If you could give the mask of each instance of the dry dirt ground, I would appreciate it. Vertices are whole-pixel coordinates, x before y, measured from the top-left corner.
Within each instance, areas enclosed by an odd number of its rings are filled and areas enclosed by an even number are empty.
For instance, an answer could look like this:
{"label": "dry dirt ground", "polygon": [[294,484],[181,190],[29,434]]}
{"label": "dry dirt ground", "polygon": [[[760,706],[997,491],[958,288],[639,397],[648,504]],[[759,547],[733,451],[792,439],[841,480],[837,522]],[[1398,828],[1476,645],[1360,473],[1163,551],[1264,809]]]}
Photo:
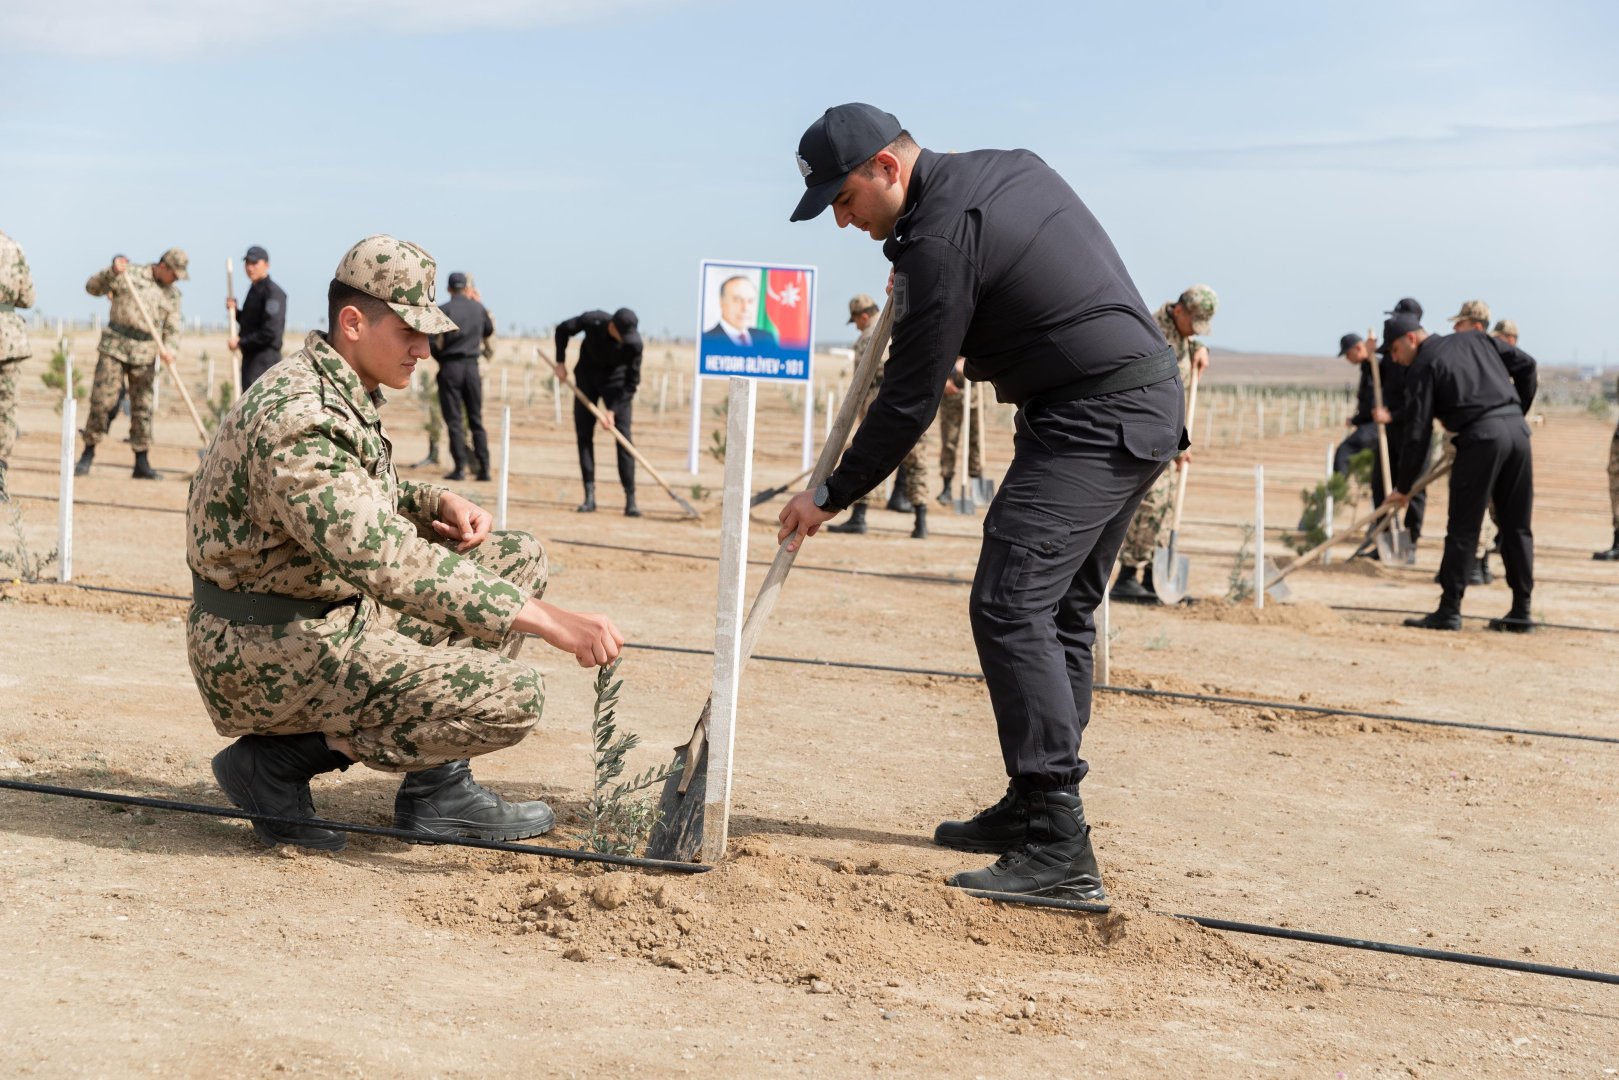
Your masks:
{"label": "dry dirt ground", "polygon": [[[1619,1070],[1619,987],[1202,930],[1165,913],[1188,913],[1552,964],[1619,972],[1617,745],[1101,693],[1085,748],[1094,768],[1084,790],[1115,912],[1107,917],[997,907],[942,887],[945,874],[981,862],[928,844],[934,822],[993,802],[1004,785],[983,687],[975,680],[757,662],[747,670],[739,723],[731,857],[710,873],[684,876],[614,872],[544,859],[357,839],[337,858],[259,850],[243,823],[0,791],[0,1059],[7,1076],[322,1076],[817,1075],[1345,1077],[1608,1076]],[[1417,571],[1355,563],[1297,574],[1292,602],[1259,612],[1222,603],[1252,496],[1252,463],[1266,462],[1272,547],[1318,469],[1327,435],[1314,432],[1200,454],[1186,512],[1196,606],[1115,611],[1113,682],[1613,738],[1619,635],[1569,631],[1433,635],[1332,605],[1427,610],[1445,499],[1438,492]],[[0,603],[0,777],[217,803],[207,762],[220,747],[189,679],[179,601],[12,583]],[[717,512],[694,524],[643,480],[644,519],[626,520],[609,475],[598,515],[580,516],[572,444],[545,401],[516,410],[511,522],[547,540],[555,602],[611,612],[628,638],[620,722],[645,738],[636,766],[662,761],[695,720],[711,675],[706,657],[638,646],[711,647]],[[935,509],[935,538],[914,543],[901,516],[874,510],[872,535],[810,540],[760,647],[764,654],[974,672],[965,600],[981,520]],[[121,423],[77,495],[76,582],[183,594],[183,500],[197,442],[169,396],[159,428],[161,484],[132,485]],[[1583,412],[1550,413],[1536,430],[1539,615],[1547,621],[1618,629],[1619,571],[1588,556],[1610,534],[1602,472],[1611,426]],[[552,800],[568,833],[589,785],[590,674],[533,645],[549,686],[545,719],[525,744],[478,763],[478,776],[509,794]],[[53,544],[58,437],[50,401],[29,390],[11,483],[34,549]],[[316,781],[316,803],[327,816],[386,824],[393,782],[355,769]],[[797,472],[797,420],[778,391],[763,393],[759,487]],[[636,421],[651,458],[681,479],[686,413],[644,404]],[[387,405],[401,463],[425,448],[416,405]],[[1468,594],[1469,614],[1501,614],[1508,599],[1501,583]],[[752,555],[769,558],[774,508],[755,511]],[[994,430],[991,464],[1010,456],[1004,424]],[[931,574],[938,583],[823,571]],[[719,464],[705,457],[701,484],[718,487]]]}

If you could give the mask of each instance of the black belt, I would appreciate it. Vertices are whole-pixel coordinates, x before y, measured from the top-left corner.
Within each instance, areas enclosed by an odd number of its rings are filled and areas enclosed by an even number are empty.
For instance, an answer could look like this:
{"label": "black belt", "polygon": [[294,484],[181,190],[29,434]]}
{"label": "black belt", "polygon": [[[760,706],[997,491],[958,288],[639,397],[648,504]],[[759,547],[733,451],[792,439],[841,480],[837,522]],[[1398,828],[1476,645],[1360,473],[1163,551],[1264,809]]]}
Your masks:
{"label": "black belt", "polygon": [[122,336],[137,340],[146,341],[152,340],[152,335],[148,332],[128,325],[108,322],[106,330]]}
{"label": "black belt", "polygon": [[1524,415],[1521,407],[1516,404],[1507,404],[1495,407],[1476,417],[1457,431],[1458,434],[1477,424],[1486,420],[1500,417],[1515,416],[1520,418]]}
{"label": "black belt", "polygon": [[273,593],[258,593],[224,590],[192,573],[193,603],[200,610],[235,623],[270,625],[323,618],[336,608],[356,601],[307,600]]}
{"label": "black belt", "polygon": [[1167,348],[1161,352],[1145,358],[1130,361],[1122,367],[1104,375],[1091,377],[1038,393],[1026,401],[1024,405],[1049,405],[1097,397],[1156,384],[1174,377],[1178,371],[1178,362],[1173,348]]}

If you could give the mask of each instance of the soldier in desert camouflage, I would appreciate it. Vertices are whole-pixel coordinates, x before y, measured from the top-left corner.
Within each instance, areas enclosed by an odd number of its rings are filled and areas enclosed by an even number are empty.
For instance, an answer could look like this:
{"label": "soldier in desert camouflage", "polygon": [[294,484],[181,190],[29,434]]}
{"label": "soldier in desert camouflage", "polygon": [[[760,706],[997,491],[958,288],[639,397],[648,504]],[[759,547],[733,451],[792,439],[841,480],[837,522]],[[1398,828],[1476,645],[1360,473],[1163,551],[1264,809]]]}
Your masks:
{"label": "soldier in desert camouflage", "polygon": [[[1120,602],[1157,603],[1151,567],[1155,547],[1160,546],[1172,504],[1176,473],[1191,459],[1188,451],[1176,457],[1176,468],[1164,472],[1137,509],[1119,556],[1120,570],[1118,578],[1110,593],[1110,599]],[[1198,284],[1186,289],[1177,300],[1163,304],[1154,313],[1155,321],[1175,353],[1181,378],[1189,397],[1192,371],[1203,372],[1208,366],[1208,350],[1195,336],[1207,334],[1217,306],[1217,296],[1209,286]]]}
{"label": "soldier in desert camouflage", "polygon": [[[91,468],[97,445],[105,436],[126,380],[130,397],[131,443],[135,456],[133,476],[138,479],[159,479],[148,460],[152,431],[153,397],[157,363],[172,364],[181,327],[181,295],[174,282],[188,278],[188,257],[182,249],[170,248],[153,264],[132,265],[121,255],[110,266],[89,277],[85,290],[92,296],[107,296],[111,302],[110,316],[98,343],[98,357],[87,420],[83,430],[84,448],[74,473],[87,476]],[[142,305],[161,335],[162,344],[154,340],[142,312]]]}
{"label": "soldier in desert camouflage", "polygon": [[16,435],[17,375],[22,360],[32,355],[23,318],[15,310],[32,307],[35,301],[34,287],[26,258],[20,246],[0,230],[0,502],[9,501],[7,470]]}
{"label": "soldier in desert camouflage", "polygon": [[[422,249],[385,235],[357,243],[341,260],[329,289],[329,333],[310,333],[302,349],[255,384],[222,421],[190,489],[188,525],[194,600],[186,628],[192,672],[217,731],[237,740],[214,759],[214,775],[232,802],[245,809],[295,819],[315,816],[309,779],[356,762],[405,776],[395,801],[395,826],[425,832],[511,841],[550,830],[555,817],[543,802],[509,803],[474,782],[466,759],[513,745],[534,727],[544,702],[541,675],[512,658],[522,635],[535,635],[589,667],[616,659],[623,639],[607,616],[572,613],[539,600],[547,582],[545,553],[533,535],[490,531],[490,514],[444,487],[398,479],[377,410],[383,386],[402,390],[428,351],[428,336],[456,328],[434,304],[435,263]],[[314,826],[254,824],[259,840],[336,851],[345,835]]]}

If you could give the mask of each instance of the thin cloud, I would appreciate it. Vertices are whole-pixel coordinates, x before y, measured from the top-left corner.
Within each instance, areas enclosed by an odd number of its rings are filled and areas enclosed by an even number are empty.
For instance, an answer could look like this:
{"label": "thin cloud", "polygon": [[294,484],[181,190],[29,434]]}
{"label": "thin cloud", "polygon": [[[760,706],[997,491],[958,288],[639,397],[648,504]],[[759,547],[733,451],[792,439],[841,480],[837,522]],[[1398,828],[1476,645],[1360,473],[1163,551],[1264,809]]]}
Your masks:
{"label": "thin cloud", "polygon": [[272,3],[224,5],[215,0],[77,0],[73,3],[20,5],[7,13],[6,40],[0,51],[94,58],[133,56],[171,59],[262,45],[352,28],[364,28],[372,32],[411,35],[482,29],[523,29],[562,24],[608,21],[626,13],[671,5],[669,0],[453,0],[276,0]]}
{"label": "thin cloud", "polygon": [[1619,168],[1619,121],[1513,127],[1460,124],[1444,134],[1431,137],[1409,137],[1201,148],[1180,147],[1139,151],[1138,159],[1146,165],[1179,169],[1360,172],[1509,171],[1564,169],[1585,170]]}

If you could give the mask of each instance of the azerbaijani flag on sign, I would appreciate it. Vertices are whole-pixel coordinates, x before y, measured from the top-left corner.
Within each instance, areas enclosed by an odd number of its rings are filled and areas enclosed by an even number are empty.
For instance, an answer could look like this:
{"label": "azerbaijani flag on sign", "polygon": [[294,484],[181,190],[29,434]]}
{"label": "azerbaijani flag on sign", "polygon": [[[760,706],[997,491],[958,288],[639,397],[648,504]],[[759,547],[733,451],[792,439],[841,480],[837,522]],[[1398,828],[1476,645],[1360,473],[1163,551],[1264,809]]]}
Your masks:
{"label": "azerbaijani flag on sign", "polygon": [[802,270],[768,269],[764,272],[763,302],[758,308],[758,326],[773,332],[782,347],[802,349],[808,346],[810,338],[810,318],[807,273]]}

